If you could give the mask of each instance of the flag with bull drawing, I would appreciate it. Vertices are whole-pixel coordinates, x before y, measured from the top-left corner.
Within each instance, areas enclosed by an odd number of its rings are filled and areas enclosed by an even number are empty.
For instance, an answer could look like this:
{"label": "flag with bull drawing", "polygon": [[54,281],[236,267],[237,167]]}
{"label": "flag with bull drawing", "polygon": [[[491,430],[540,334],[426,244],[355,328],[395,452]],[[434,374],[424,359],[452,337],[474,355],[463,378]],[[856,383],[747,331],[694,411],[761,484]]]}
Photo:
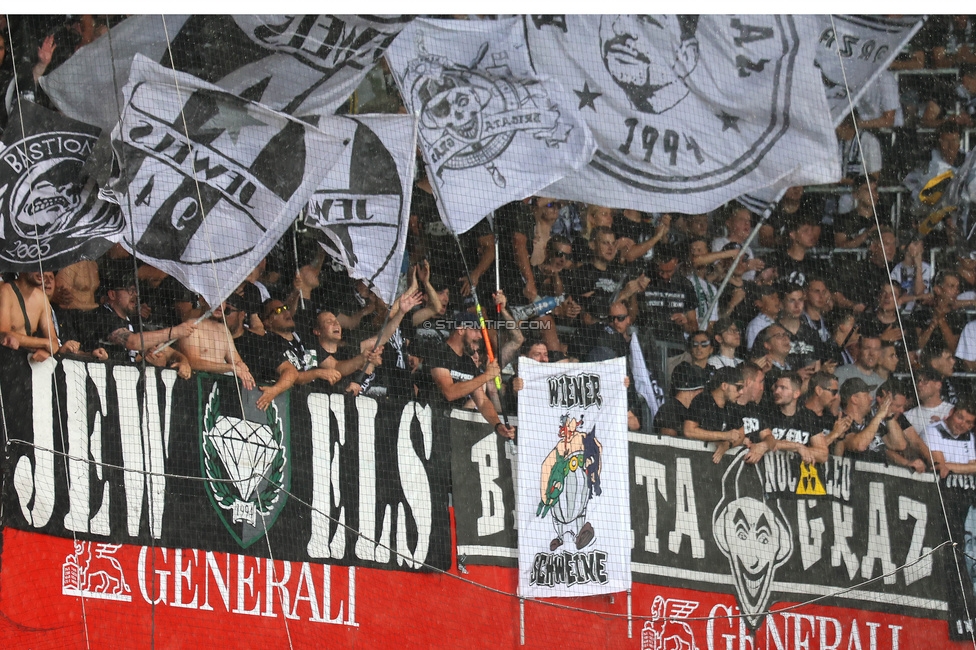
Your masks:
{"label": "flag with bull drawing", "polygon": [[352,141],[340,162],[335,165],[307,204],[304,223],[317,237],[323,248],[346,269],[351,277],[362,280],[390,305],[395,298],[401,263],[405,249],[415,163],[417,118],[413,116],[389,115],[366,115],[342,119],[344,135]]}
{"label": "flag with bull drawing", "polygon": [[538,363],[526,358],[519,359],[519,374],[525,384],[518,396],[519,437],[517,496],[519,595],[525,597],[565,597],[612,593],[627,590],[631,585],[631,545],[626,384],[626,361],[623,357],[598,363]]}
{"label": "flag with bull drawing", "polygon": [[97,186],[82,169],[99,135],[99,129],[52,112],[25,100],[13,111],[9,125],[3,134],[0,160],[0,271],[37,271],[40,265],[49,270],[100,256],[117,241],[124,225],[119,206],[99,199]]}
{"label": "flag with bull drawing", "polygon": [[837,182],[840,178],[840,162],[822,81],[814,63],[817,41],[817,20],[809,16],[654,15],[524,16],[530,55],[536,71],[555,78],[581,112],[598,144],[590,165],[543,190],[543,195],[621,208],[694,214],[709,211],[736,197],[780,182],[785,186]]}
{"label": "flag with bull drawing", "polygon": [[121,243],[136,256],[171,275],[215,306],[232,292],[283,235],[350,142],[346,139],[320,130],[308,124],[236,96],[186,74],[164,68],[138,55],[126,88],[124,118],[111,134],[120,173],[111,188],[129,222]]}
{"label": "flag with bull drawing", "polygon": [[896,57],[904,46],[921,27],[924,21],[921,16],[882,16],[820,15],[814,17],[818,22],[816,65],[822,75],[822,81],[834,123],[839,125],[851,111],[863,94]]}
{"label": "flag with bull drawing", "polygon": [[419,143],[444,219],[455,233],[464,233],[498,206],[530,196],[561,177],[586,164],[592,152],[592,140],[574,105],[554,101],[555,84],[551,79],[536,74],[531,67],[520,19],[512,18],[495,21],[414,20],[385,52],[404,102],[410,111],[420,117]]}
{"label": "flag with bull drawing", "polygon": [[333,113],[346,102],[411,16],[398,15],[291,15],[148,15],[131,17],[111,29],[111,34],[80,49],[66,63],[41,79],[41,85],[57,107],[70,116],[110,130],[119,119],[120,90],[126,83],[134,56],[140,54],[171,68],[188,73],[238,95],[292,115],[305,115],[309,105]]}

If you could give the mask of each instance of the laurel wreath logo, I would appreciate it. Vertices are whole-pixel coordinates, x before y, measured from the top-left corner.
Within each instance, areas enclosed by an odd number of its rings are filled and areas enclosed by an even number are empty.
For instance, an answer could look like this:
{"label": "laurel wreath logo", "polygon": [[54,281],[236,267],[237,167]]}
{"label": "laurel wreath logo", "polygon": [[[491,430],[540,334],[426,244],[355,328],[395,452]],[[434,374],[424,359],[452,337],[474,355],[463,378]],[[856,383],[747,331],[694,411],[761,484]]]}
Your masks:
{"label": "laurel wreath logo", "polygon": [[235,501],[240,500],[254,504],[258,512],[263,516],[269,515],[272,507],[279,497],[278,490],[281,485],[285,460],[282,427],[276,404],[272,402],[266,412],[267,422],[277,446],[277,450],[272,460],[265,487],[256,495],[249,499],[239,497],[227,475],[214,445],[207,433],[213,429],[220,415],[220,396],[216,382],[210,395],[204,417],[204,433],[203,438],[204,464],[208,480],[208,485],[214,498],[221,508],[231,510]]}

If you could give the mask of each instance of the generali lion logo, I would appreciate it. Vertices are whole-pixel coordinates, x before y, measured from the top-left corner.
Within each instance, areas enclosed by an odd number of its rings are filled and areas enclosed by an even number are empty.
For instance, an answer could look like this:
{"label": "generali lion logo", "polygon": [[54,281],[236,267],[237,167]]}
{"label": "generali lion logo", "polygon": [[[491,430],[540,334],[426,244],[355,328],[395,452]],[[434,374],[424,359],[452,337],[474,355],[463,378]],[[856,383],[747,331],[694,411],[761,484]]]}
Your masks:
{"label": "generali lion logo", "polygon": [[67,556],[62,568],[62,595],[132,602],[131,589],[126,581],[122,567],[115,555],[122,545],[81,541],[74,541],[74,553]]}
{"label": "generali lion logo", "polygon": [[699,606],[699,602],[676,599],[665,599],[657,594],[652,604],[651,612],[653,619],[645,622],[641,634],[641,650],[698,650],[691,627],[680,619],[685,619],[693,613]]}

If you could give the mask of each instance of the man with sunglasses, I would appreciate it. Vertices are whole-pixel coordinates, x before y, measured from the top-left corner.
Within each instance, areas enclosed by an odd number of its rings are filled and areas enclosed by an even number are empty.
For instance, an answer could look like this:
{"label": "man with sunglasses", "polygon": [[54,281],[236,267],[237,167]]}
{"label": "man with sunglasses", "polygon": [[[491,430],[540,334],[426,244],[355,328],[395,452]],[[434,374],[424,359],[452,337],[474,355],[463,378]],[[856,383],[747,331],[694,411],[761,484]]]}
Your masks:
{"label": "man with sunglasses", "polygon": [[272,299],[266,302],[263,309],[263,322],[267,332],[266,336],[272,343],[275,361],[283,360],[289,362],[297,371],[295,385],[303,385],[318,380],[323,380],[332,386],[342,378],[340,372],[332,368],[318,367],[315,357],[315,349],[306,347],[295,329],[294,317],[288,305],[279,300]]}
{"label": "man with sunglasses", "polygon": [[693,400],[683,426],[684,437],[696,440],[719,443],[728,442],[730,446],[742,445],[745,435],[741,418],[735,404],[744,385],[741,371],[736,368],[720,368],[706,384],[705,391]]}
{"label": "man with sunglasses", "polygon": [[943,384],[943,377],[938,371],[930,367],[922,367],[915,372],[918,401],[918,405],[914,408],[907,411],[905,416],[917,432],[924,432],[928,426],[941,420],[948,416],[952,409],[952,404],[943,400],[942,394]]}

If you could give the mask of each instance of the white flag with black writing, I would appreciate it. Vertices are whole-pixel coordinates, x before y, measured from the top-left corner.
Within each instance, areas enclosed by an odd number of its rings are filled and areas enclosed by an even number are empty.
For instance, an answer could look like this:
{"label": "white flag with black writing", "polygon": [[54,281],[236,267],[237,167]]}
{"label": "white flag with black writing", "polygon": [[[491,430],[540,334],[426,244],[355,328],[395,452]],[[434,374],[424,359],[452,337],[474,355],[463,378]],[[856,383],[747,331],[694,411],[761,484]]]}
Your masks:
{"label": "white flag with black writing", "polygon": [[410,16],[270,15],[211,15],[169,16],[147,15],[128,18],[105,36],[79,50],[67,62],[41,79],[42,87],[57,107],[71,117],[110,129],[119,121],[120,92],[129,77],[129,68],[136,53],[165,65],[195,76],[232,93],[292,115],[305,115],[308,105],[332,113],[346,102],[406,23],[410,22]]}
{"label": "white flag with black writing", "polygon": [[322,247],[348,270],[350,277],[362,280],[389,305],[395,299],[401,264],[405,249],[416,152],[417,117],[392,115],[366,115],[343,118],[351,144],[308,202],[304,224],[318,235]]}
{"label": "white flag with black writing", "polygon": [[0,271],[37,271],[40,265],[48,270],[57,269],[84,259],[95,259],[105,253],[118,239],[125,224],[118,206],[99,199],[97,185],[82,169],[100,134],[99,129],[45,109],[31,102],[23,101],[13,113],[0,145]]}
{"label": "white flag with black writing", "polygon": [[904,46],[921,27],[924,21],[920,16],[882,16],[820,15],[815,17],[818,21],[819,32],[817,42],[816,64],[822,74],[822,80],[835,124],[842,122],[874,80],[887,68]]}
{"label": "white flag with black writing", "polygon": [[631,588],[631,546],[626,377],[626,359],[622,357],[598,363],[539,363],[524,357],[519,360],[519,375],[525,384],[518,397],[519,442],[518,447],[517,504],[519,577],[518,594],[522,597],[567,597],[621,592]]}
{"label": "white flag with black writing", "polygon": [[420,118],[419,143],[446,222],[456,234],[464,233],[499,206],[537,193],[551,183],[587,163],[592,152],[592,140],[575,106],[554,101],[557,83],[534,72],[529,61],[521,22],[517,17],[495,21],[415,20],[388,49],[386,55],[406,107]]}
{"label": "white flag with black writing", "polygon": [[594,134],[598,146],[589,166],[543,190],[544,195],[621,208],[688,213],[707,212],[738,196],[780,182],[793,185],[837,182],[840,177],[840,159],[820,76],[814,65],[817,20],[807,16],[631,15],[525,16],[531,58],[536,70],[557,79],[580,110]]}
{"label": "white flag with black writing", "polygon": [[123,122],[111,133],[121,175],[111,187],[130,223],[123,236],[122,244],[137,256],[169,274],[216,306],[238,286],[285,232],[350,142],[257,103],[244,100],[184,73],[174,72],[137,55],[133,62],[130,80],[124,89],[125,105]]}

